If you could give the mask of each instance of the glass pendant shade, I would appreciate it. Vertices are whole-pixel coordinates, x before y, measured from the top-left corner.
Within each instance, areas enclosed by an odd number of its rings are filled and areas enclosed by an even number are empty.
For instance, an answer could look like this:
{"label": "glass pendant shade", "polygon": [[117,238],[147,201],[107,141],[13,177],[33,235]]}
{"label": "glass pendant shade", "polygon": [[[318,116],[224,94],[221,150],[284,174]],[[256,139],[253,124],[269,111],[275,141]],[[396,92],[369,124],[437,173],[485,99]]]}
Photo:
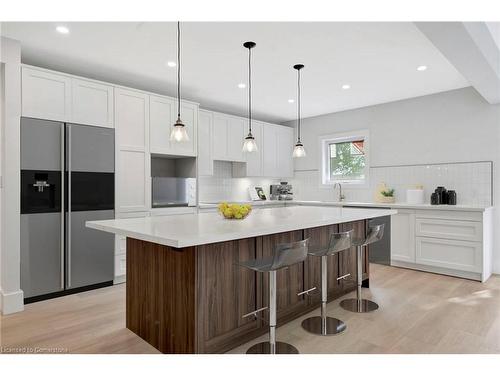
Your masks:
{"label": "glass pendant shade", "polygon": [[242,151],[246,153],[248,153],[257,152],[258,150],[257,144],[255,140],[255,139],[251,133],[249,133],[247,137],[244,140]]}
{"label": "glass pendant shade", "polygon": [[185,126],[180,119],[181,118],[178,118],[172,129],[170,136],[170,141],[181,142],[187,142],[189,141],[189,137],[186,130]]}
{"label": "glass pendant shade", "polygon": [[304,147],[302,143],[298,142],[295,146],[293,152],[293,157],[296,158],[305,157],[306,155],[306,153]]}

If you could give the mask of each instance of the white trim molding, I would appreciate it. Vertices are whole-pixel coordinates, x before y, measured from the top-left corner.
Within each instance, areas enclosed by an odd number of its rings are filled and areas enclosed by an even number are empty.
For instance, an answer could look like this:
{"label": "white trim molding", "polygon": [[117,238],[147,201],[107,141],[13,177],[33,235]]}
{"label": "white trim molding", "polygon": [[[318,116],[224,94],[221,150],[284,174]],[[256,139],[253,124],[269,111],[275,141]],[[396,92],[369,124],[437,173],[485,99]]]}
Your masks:
{"label": "white trim molding", "polygon": [[0,193],[1,210],[0,223],[0,299],[1,303],[0,310],[2,314],[8,314],[24,310],[23,299],[23,292],[20,287],[20,140],[21,96],[21,47],[19,42],[5,37],[0,37],[0,58],[2,81],[1,93],[0,136],[0,159],[2,182]]}

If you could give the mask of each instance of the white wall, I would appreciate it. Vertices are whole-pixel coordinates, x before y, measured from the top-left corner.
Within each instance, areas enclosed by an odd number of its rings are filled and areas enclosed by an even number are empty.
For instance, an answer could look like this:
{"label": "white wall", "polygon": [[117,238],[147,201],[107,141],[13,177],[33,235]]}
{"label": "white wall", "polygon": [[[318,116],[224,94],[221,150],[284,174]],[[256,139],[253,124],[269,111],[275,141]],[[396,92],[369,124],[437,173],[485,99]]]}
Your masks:
{"label": "white wall", "polygon": [[[307,157],[295,160],[295,170],[318,170],[320,163],[318,140],[319,135],[362,129],[370,129],[370,155],[372,167],[403,165],[477,161],[493,161],[493,200],[496,207],[500,201],[500,184],[498,178],[500,171],[500,105],[489,105],[472,87],[364,108],[304,119],[302,123],[302,140],[307,150]],[[500,234],[495,234],[494,247],[494,273],[500,273]],[[499,210],[495,209],[495,228],[500,225]],[[284,125],[295,126],[294,121]],[[308,103],[304,100],[304,107]]]}

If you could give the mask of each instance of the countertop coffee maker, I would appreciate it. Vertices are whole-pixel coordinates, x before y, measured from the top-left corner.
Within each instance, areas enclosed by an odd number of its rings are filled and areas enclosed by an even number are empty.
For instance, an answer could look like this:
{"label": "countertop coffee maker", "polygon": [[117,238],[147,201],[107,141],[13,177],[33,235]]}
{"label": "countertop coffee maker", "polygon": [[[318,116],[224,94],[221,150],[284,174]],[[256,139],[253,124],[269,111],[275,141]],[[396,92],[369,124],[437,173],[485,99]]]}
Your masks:
{"label": "countertop coffee maker", "polygon": [[293,194],[292,185],[288,184],[288,182],[282,182],[278,185],[279,184],[270,185],[270,199],[273,200],[292,200],[293,198]]}

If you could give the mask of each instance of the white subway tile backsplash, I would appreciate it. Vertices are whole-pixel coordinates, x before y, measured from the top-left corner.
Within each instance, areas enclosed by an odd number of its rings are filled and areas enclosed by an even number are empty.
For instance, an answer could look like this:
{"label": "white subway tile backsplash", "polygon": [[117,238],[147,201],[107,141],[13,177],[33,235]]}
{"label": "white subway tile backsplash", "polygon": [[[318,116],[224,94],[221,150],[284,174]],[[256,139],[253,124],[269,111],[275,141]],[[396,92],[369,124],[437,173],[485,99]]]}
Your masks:
{"label": "white subway tile backsplash", "polygon": [[233,201],[246,201],[251,200],[248,191],[248,187],[253,186],[258,186],[262,187],[269,200],[269,186],[272,184],[277,184],[281,181],[279,179],[259,178],[233,178],[232,173],[232,163],[224,161],[214,161],[214,171],[213,176],[202,176],[198,178],[199,194],[199,202],[206,202]]}
{"label": "white subway tile backsplash", "polygon": [[[350,188],[345,185],[344,190],[347,200],[354,201],[373,201],[373,193],[380,182],[385,182],[388,187],[395,189],[396,202],[406,202],[406,189],[415,185],[424,185],[425,201],[430,203],[430,195],[437,186],[444,186],[449,190],[455,190],[457,194],[457,204],[485,206],[492,204],[492,162],[472,162],[470,163],[432,164],[425,165],[380,167],[370,168],[370,188]],[[289,182],[293,183],[295,199],[302,200],[337,200],[337,193],[331,188],[320,187],[318,170],[309,170],[307,171],[296,171],[294,179]]]}

